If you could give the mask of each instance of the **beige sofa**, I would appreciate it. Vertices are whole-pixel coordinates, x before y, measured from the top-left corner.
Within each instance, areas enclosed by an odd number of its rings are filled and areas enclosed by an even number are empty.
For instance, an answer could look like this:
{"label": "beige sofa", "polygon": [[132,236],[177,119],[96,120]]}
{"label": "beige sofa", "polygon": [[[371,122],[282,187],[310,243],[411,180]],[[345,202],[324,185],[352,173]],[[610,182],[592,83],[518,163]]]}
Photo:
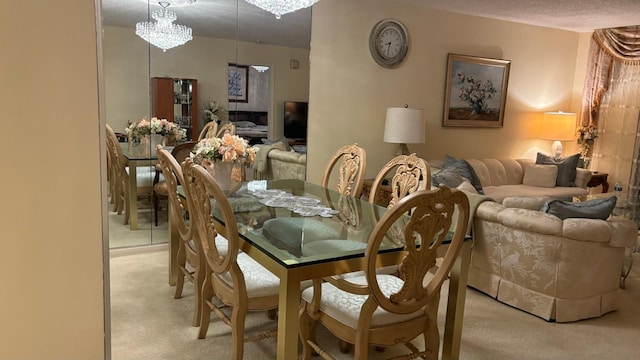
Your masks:
{"label": "beige sofa", "polygon": [[[620,280],[626,248],[636,243],[637,227],[631,220],[609,220],[574,218],[560,219],[552,215],[534,210],[519,208],[508,208],[497,202],[485,201],[478,205],[473,218],[473,242],[472,257],[469,275],[469,285],[507,304],[545,319],[560,322],[567,322],[600,316],[617,308]],[[540,208],[538,204],[531,208]]]}
{"label": "beige sofa", "polygon": [[284,146],[278,143],[271,145],[259,144],[255,146],[259,149],[256,155],[256,161],[253,166],[254,179],[270,180],[287,179],[296,179],[305,180],[306,176],[306,154],[301,154],[293,151],[285,150]]}
{"label": "beige sofa", "polygon": [[[576,172],[575,187],[561,186],[555,186],[555,181],[551,178],[551,185],[545,183],[544,179],[537,178],[543,175],[531,176],[524,177],[529,170],[529,175],[535,174],[533,170],[538,170],[537,174],[543,174],[537,168],[528,169],[529,166],[534,165],[534,161],[530,159],[464,159],[473,169],[474,173],[481,185],[484,194],[501,203],[505,197],[516,196],[536,197],[545,196],[556,198],[563,198],[584,195],[588,194],[587,185],[591,177],[591,171],[577,167]],[[434,174],[443,167],[443,160],[428,160]]]}

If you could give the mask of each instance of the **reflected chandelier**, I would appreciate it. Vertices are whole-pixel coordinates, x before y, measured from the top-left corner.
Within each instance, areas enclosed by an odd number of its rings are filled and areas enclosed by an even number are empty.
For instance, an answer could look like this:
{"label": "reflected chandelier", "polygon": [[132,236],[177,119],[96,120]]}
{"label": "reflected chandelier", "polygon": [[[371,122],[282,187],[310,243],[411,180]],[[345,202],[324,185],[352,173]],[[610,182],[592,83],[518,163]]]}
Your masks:
{"label": "reflected chandelier", "polygon": [[310,7],[320,0],[245,0],[249,3],[254,5],[275,15],[276,19],[280,19],[282,15],[299,10],[305,8]]}
{"label": "reflected chandelier", "polygon": [[193,39],[192,34],[192,29],[184,25],[172,24],[177,18],[176,13],[166,10],[170,3],[161,1],[159,4],[163,8],[160,10],[156,10],[151,13],[151,17],[156,21],[154,22],[146,21],[137,23],[135,33],[143,39],[166,52],[167,49],[182,45]]}

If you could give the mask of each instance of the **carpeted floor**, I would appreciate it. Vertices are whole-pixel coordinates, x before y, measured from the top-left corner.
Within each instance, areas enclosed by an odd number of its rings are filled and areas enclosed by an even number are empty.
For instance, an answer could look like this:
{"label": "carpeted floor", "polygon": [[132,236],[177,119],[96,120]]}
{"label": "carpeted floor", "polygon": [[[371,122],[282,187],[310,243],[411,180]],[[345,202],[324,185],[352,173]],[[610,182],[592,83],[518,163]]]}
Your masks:
{"label": "carpeted floor", "polygon": [[[461,360],[498,360],[502,359],[561,360],[601,360],[606,359],[627,360],[640,359],[640,352],[636,342],[640,337],[640,267],[636,264],[627,280],[627,288],[621,291],[621,309],[599,318],[564,324],[550,323],[501,303],[473,289],[468,289],[461,349]],[[166,245],[148,247],[141,250],[111,250],[111,339],[113,360],[175,359],[190,360],[230,358],[230,329],[216,318],[212,318],[206,339],[197,340],[197,328],[191,326],[193,306],[193,287],[186,283],[182,299],[173,299],[174,288],[168,285]],[[245,344],[245,359],[275,359],[275,338]],[[251,313],[247,319],[247,332],[259,332],[275,328],[276,322],[268,319],[265,313]],[[351,359],[353,354],[346,355],[337,352],[337,340],[319,326],[317,339],[340,359]],[[387,349],[384,353],[371,352],[369,359],[381,359],[403,352],[403,347]],[[441,306],[439,316],[442,330],[445,309]],[[445,298],[447,291],[445,282],[441,304],[446,304]],[[635,260],[640,262],[640,254],[635,254]]]}

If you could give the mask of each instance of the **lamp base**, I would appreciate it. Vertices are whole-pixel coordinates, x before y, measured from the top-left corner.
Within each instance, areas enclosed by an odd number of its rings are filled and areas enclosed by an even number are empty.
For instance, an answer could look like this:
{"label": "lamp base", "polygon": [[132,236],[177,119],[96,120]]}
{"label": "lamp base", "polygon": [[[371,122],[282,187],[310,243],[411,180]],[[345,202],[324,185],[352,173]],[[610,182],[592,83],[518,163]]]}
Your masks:
{"label": "lamp base", "polygon": [[554,141],[551,147],[551,153],[554,158],[561,158],[562,156],[563,151],[563,147],[560,141],[556,140],[557,141]]}
{"label": "lamp base", "polygon": [[405,143],[401,143],[398,148],[396,152],[396,154],[397,156],[402,155],[409,155],[410,153],[408,148],[406,144]]}

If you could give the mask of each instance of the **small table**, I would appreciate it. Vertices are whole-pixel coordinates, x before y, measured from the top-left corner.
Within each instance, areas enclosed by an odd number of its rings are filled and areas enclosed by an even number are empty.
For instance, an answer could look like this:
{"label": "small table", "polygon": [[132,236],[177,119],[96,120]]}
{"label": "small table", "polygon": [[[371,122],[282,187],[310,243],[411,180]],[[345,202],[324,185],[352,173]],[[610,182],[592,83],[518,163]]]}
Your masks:
{"label": "small table", "polygon": [[[383,180],[383,183],[379,186],[378,191],[375,197],[375,204],[382,206],[387,206],[391,199],[391,185],[385,185]],[[362,192],[361,199],[368,201],[370,195],[371,189],[374,179],[365,179],[363,183],[363,187]]]}
{"label": "small table", "polygon": [[596,187],[600,185],[602,185],[602,191],[603,193],[607,193],[609,188],[609,184],[607,180],[609,174],[605,173],[601,173],[596,171],[594,171],[590,180],[587,185],[587,187],[591,188]]}

